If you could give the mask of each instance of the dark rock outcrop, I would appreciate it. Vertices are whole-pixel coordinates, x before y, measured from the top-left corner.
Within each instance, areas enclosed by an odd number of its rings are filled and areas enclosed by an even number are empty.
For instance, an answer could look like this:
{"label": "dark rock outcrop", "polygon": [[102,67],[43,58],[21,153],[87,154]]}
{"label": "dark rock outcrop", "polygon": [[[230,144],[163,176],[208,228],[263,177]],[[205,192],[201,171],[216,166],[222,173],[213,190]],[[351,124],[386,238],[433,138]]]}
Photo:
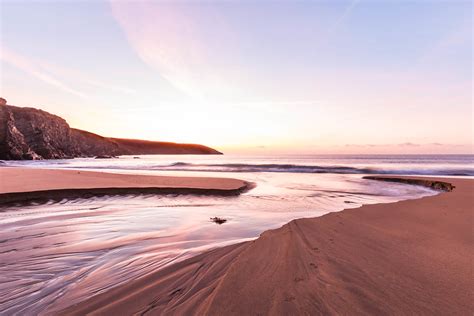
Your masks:
{"label": "dark rock outcrop", "polygon": [[117,158],[117,156],[101,155],[94,157],[96,159],[108,159]]}
{"label": "dark rock outcrop", "polygon": [[363,179],[391,182],[407,184],[423,186],[438,191],[443,191],[450,192],[454,190],[455,186],[450,183],[446,182],[438,181],[434,180],[418,179],[411,178],[397,177],[373,176],[364,176]]}
{"label": "dark rock outcrop", "polygon": [[194,144],[181,144],[166,142],[159,142],[127,139],[109,138],[78,129],[71,128],[65,120],[60,117],[38,109],[6,105],[6,99],[0,98],[0,159],[7,160],[56,159],[79,157],[108,156],[149,154],[222,154],[219,152],[206,146]]}

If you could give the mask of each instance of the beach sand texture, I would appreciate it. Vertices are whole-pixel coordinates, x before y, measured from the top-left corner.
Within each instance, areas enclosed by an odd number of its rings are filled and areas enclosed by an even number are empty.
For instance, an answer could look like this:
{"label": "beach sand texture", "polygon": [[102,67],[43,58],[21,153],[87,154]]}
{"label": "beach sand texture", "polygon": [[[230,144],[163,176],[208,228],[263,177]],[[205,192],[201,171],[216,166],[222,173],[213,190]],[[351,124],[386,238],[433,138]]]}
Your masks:
{"label": "beach sand texture", "polygon": [[279,229],[264,232],[258,239],[209,251],[93,297],[75,306],[52,306],[48,312],[73,315],[81,315],[87,313],[109,315],[149,314],[154,315],[169,314],[247,315],[268,314],[380,314],[471,315],[473,310],[472,292],[474,287],[472,274],[473,244],[472,224],[474,181],[466,179],[438,179],[453,184],[456,188],[452,191],[434,196],[388,204],[369,205],[313,218],[293,220]]}
{"label": "beach sand texture", "polygon": [[28,200],[56,198],[66,198],[110,194],[128,194],[151,193],[161,194],[184,193],[227,195],[236,195],[252,186],[245,181],[228,178],[155,176],[124,174],[119,174],[85,171],[26,168],[17,168],[1,167],[0,172],[0,203],[18,202]]}

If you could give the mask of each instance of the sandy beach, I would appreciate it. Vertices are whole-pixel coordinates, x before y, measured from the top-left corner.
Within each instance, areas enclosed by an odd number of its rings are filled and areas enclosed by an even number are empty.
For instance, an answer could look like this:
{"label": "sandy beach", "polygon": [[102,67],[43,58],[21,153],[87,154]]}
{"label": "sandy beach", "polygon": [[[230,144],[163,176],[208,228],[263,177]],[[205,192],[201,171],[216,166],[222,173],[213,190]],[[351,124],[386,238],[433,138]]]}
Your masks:
{"label": "sandy beach", "polygon": [[121,315],[136,314],[206,314],[211,315],[300,314],[412,314],[467,315],[472,313],[472,247],[473,243],[472,226],[474,181],[465,179],[442,179],[437,180],[452,183],[456,189],[434,196],[388,204],[369,205],[326,215],[321,217],[294,220],[278,229],[264,232],[258,239],[209,251],[93,297],[74,306],[52,305],[48,311],[59,314],[80,315],[88,313]]}
{"label": "sandy beach", "polygon": [[474,146],[472,93],[473,81],[473,1],[207,1],[201,0],[167,1],[25,1],[1,1],[0,98],[0,315],[223,315],[365,315],[474,315]]}
{"label": "sandy beach", "polygon": [[0,203],[5,203],[44,199],[56,199],[111,194],[138,194],[142,193],[165,194],[193,194],[237,195],[252,186],[241,180],[227,178],[183,177],[152,176],[142,175],[119,174],[85,171],[26,168],[17,168],[1,167],[0,172]]}

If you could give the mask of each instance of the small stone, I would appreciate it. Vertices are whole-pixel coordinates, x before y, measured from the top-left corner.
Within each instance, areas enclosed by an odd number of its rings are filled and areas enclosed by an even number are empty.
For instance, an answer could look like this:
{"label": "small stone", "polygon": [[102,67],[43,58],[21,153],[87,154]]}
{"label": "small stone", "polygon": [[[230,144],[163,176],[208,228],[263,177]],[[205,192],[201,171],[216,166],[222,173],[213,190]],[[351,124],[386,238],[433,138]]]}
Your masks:
{"label": "small stone", "polygon": [[228,220],[223,218],[217,217],[211,217],[210,220],[215,223],[220,225],[226,222]]}

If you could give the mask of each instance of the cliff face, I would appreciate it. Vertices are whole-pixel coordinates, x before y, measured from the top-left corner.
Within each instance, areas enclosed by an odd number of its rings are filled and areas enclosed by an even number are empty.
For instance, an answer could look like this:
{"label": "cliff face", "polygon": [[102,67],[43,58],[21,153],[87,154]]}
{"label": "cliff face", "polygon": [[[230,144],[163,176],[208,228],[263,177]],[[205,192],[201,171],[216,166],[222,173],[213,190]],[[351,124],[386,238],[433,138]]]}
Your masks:
{"label": "cliff face", "polygon": [[56,159],[78,157],[89,157],[102,155],[165,154],[222,154],[211,148],[202,145],[159,142],[111,138],[103,137],[89,132],[71,128],[65,120],[57,116],[41,110],[32,108],[24,108],[7,105],[2,101],[0,105],[0,159],[5,160],[48,159]]}

